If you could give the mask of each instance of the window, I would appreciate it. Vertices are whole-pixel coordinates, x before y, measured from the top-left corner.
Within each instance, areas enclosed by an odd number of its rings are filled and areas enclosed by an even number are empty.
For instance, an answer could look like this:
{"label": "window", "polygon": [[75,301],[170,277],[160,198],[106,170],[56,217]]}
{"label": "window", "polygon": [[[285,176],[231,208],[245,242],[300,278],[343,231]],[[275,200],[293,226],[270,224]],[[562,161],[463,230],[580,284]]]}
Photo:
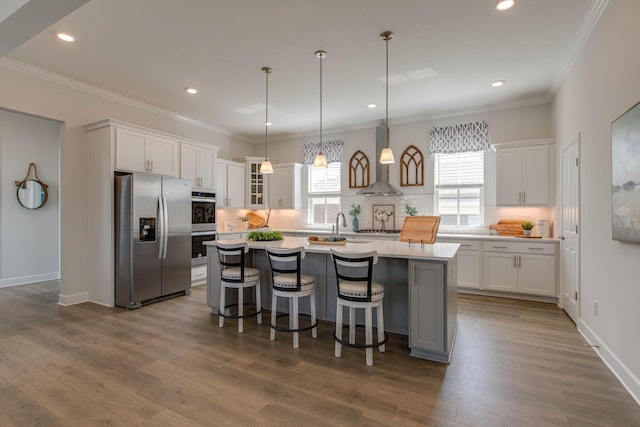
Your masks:
{"label": "window", "polygon": [[434,206],[435,214],[441,216],[441,225],[464,227],[483,227],[483,210],[484,202],[483,198],[484,176],[484,150],[475,152],[468,152],[448,154],[434,154],[435,165],[434,169],[435,179],[435,195]]}
{"label": "window", "polygon": [[341,173],[341,162],[334,162],[329,164],[327,168],[314,168],[310,165],[308,166],[309,182],[308,219],[308,224],[329,224],[334,222],[337,215],[340,211]]}

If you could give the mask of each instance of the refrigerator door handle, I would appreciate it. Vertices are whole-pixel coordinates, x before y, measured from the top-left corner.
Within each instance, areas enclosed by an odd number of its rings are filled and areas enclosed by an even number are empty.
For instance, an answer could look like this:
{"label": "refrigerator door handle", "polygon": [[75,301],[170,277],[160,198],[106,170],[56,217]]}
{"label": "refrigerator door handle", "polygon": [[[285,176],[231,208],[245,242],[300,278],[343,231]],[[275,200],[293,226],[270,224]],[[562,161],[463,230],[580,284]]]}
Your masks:
{"label": "refrigerator door handle", "polygon": [[164,217],[163,200],[161,194],[158,197],[158,222],[157,226],[158,232],[158,239],[159,243],[158,248],[158,259],[162,259],[164,251],[164,226],[165,222]]}
{"label": "refrigerator door handle", "polygon": [[164,241],[163,246],[163,259],[166,259],[167,255],[168,240],[169,234],[169,223],[167,201],[166,196],[162,194],[163,204],[163,226],[164,224],[163,237]]}

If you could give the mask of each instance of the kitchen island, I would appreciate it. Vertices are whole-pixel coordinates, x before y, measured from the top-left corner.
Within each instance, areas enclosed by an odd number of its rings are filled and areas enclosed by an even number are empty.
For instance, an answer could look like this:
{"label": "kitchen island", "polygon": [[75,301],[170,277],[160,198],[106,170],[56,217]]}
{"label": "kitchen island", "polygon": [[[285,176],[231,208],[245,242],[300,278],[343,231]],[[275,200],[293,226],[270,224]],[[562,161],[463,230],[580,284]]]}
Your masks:
{"label": "kitchen island", "polygon": [[[261,270],[262,305],[270,308],[271,300],[271,277],[269,265],[264,248],[269,247],[293,248],[300,246],[305,248],[307,255],[303,262],[303,274],[313,275],[316,279],[316,301],[318,318],[335,322],[337,288],[334,268],[330,255],[330,247],[341,251],[358,252],[378,251],[379,261],[374,267],[373,278],[385,286],[384,308],[385,330],[409,336],[410,356],[446,363],[450,362],[457,326],[457,251],[460,244],[450,243],[436,243],[432,245],[409,244],[405,242],[378,240],[348,240],[345,246],[335,246],[313,243],[302,237],[287,237],[281,241],[260,242],[248,241],[250,249],[247,264]],[[216,241],[206,242],[208,252],[207,275],[207,303],[212,313],[217,314],[220,294],[220,271],[215,247]],[[309,313],[309,307],[301,303],[300,313]],[[225,240],[225,243],[242,242],[246,240]],[[287,312],[287,306],[278,307],[278,311]],[[363,323],[362,319],[357,319],[359,324]]]}

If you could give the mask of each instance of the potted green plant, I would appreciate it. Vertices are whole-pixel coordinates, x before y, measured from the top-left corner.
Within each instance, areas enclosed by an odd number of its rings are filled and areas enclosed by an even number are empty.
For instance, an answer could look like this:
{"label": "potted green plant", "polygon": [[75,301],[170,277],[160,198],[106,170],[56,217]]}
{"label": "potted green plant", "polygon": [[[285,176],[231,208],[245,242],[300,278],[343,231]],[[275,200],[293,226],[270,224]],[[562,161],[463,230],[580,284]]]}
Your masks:
{"label": "potted green plant", "polygon": [[525,237],[529,237],[531,236],[531,232],[535,225],[533,222],[529,221],[524,221],[521,225],[523,229],[524,235]]}
{"label": "potted green plant", "polygon": [[353,219],[352,220],[352,231],[357,232],[359,228],[359,225],[358,216],[361,212],[361,208],[359,204],[358,205],[352,204],[350,209],[349,214]]}
{"label": "potted green plant", "polygon": [[248,225],[249,217],[245,215],[241,216],[239,218],[242,223],[242,228],[243,230],[247,230],[248,229]]}
{"label": "potted green plant", "polygon": [[409,216],[416,216],[418,212],[416,207],[408,204],[405,204],[404,209],[405,207],[405,213]]}

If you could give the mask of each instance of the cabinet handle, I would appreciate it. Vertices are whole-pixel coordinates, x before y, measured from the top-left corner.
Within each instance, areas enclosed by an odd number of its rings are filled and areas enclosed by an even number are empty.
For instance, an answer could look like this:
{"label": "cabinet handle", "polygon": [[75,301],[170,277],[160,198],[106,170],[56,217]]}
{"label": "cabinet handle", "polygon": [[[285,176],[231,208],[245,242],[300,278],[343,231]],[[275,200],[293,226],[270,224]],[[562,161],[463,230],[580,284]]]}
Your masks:
{"label": "cabinet handle", "polygon": [[517,261],[517,257],[519,256],[515,255],[514,256],[514,268],[517,268],[518,266]]}
{"label": "cabinet handle", "polygon": [[470,247],[473,245],[467,244],[462,244],[459,246],[464,247]]}
{"label": "cabinet handle", "polygon": [[545,250],[545,248],[535,247],[529,247],[526,249],[531,250]]}
{"label": "cabinet handle", "polygon": [[151,160],[150,163],[150,172],[153,172],[153,160]]}
{"label": "cabinet handle", "polygon": [[145,172],[148,172],[149,170],[149,161],[147,161],[149,160],[145,161]]}
{"label": "cabinet handle", "polygon": [[522,203],[522,192],[519,192],[518,195],[518,202],[519,204]]}
{"label": "cabinet handle", "polygon": [[526,192],[521,193],[523,194],[523,204],[526,204]]}
{"label": "cabinet handle", "polygon": [[518,267],[521,268],[521,255],[518,255]]}
{"label": "cabinet handle", "polygon": [[494,249],[506,249],[509,247],[503,246],[493,246]]}

